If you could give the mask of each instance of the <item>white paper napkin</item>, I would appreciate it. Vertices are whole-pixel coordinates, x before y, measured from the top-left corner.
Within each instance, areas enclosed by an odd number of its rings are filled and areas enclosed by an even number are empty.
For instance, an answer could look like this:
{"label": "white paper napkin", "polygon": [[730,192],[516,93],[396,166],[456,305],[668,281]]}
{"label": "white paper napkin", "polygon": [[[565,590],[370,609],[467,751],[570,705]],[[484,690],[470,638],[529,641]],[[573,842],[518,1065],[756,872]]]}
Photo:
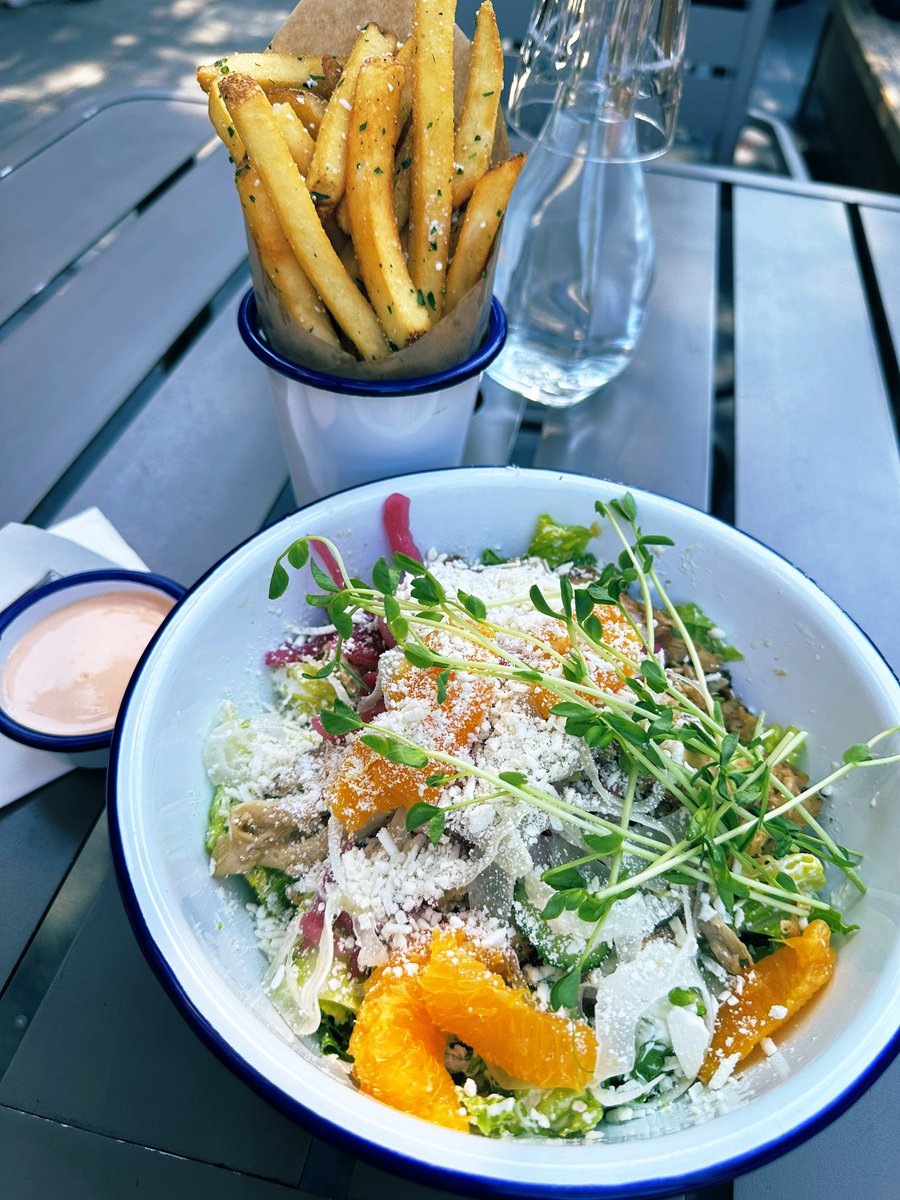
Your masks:
{"label": "white paper napkin", "polygon": [[[91,508],[46,530],[30,526],[11,523],[0,529],[0,611],[20,596],[43,581],[50,574],[64,576],[82,571],[114,566],[134,570],[148,570],[147,566],[125,541],[99,509]],[[74,769],[62,756],[29,748],[0,735],[0,808]]]}

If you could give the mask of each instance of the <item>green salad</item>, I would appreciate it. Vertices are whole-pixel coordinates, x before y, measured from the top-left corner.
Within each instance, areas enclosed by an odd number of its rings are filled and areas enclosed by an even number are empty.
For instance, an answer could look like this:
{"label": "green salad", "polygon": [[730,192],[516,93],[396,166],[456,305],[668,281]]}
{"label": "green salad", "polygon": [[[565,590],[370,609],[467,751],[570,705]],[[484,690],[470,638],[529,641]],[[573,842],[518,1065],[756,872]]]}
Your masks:
{"label": "green salad", "polygon": [[[729,665],[743,657],[728,635],[690,596],[670,597],[656,566],[671,540],[642,530],[635,501],[629,494],[596,506],[595,521],[572,527],[540,513],[532,542],[514,559],[487,548],[475,563],[441,553],[418,553],[402,496],[388,498],[385,521],[394,553],[373,563],[369,581],[350,576],[334,543],[315,535],[287,546],[273,569],[269,596],[288,605],[295,622],[264,658],[273,702],[265,712],[241,713],[226,705],[204,749],[212,796],[206,846],[215,877],[240,876],[250,885],[269,998],[296,1036],[315,1039],[322,1054],[361,1091],[423,1119],[483,1136],[597,1137],[608,1124],[671,1105],[680,1095],[740,1093],[740,1065],[756,1048],[774,1056],[781,1029],[829,979],[842,938],[854,930],[830,898],[829,881],[842,877],[863,892],[859,854],[837,842],[819,816],[824,795],[847,774],[898,759],[876,749],[891,730],[849,748],[827,777],[811,782],[804,766],[805,731],[749,710],[735,691]],[[291,572],[310,571],[313,589],[295,604]],[[595,556],[600,530],[617,548],[609,562]]]}

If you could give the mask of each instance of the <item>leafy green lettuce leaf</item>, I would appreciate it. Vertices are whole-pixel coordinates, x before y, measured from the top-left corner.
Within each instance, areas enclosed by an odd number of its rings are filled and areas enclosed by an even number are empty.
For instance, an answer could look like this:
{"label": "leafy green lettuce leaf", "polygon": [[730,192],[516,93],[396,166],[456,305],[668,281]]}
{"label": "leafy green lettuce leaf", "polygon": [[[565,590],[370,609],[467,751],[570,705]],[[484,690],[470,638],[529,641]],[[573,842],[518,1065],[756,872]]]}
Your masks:
{"label": "leafy green lettuce leaf", "polygon": [[325,679],[312,678],[304,672],[304,667],[309,668],[310,664],[301,662],[285,664],[273,672],[273,683],[276,690],[285,702],[299,714],[310,714],[318,712],[324,707],[332,705],[336,694],[332,684]]}
{"label": "leafy green lettuce leaf", "polygon": [[223,786],[216,788],[209,810],[207,829],[205,837],[205,847],[208,853],[212,853],[218,841],[226,834],[228,827],[228,813],[231,803]]}
{"label": "leafy green lettuce leaf", "polygon": [[603,1108],[590,1092],[581,1093],[565,1089],[554,1089],[541,1093],[536,1102],[528,1103],[534,1092],[521,1092],[508,1096],[498,1094],[469,1096],[458,1086],[457,1091],[460,1102],[467,1110],[472,1124],[486,1137],[516,1136],[578,1137],[596,1128],[603,1115]]}
{"label": "leafy green lettuce leaf", "polygon": [[[588,527],[577,525],[560,525],[548,514],[541,514],[538,518],[534,533],[526,551],[526,556],[542,558],[551,568],[570,563],[577,566],[594,565],[597,557],[587,551],[587,543],[600,532],[600,526],[595,523]],[[491,547],[482,551],[481,560],[484,566],[500,565],[511,560],[498,555]]]}
{"label": "leafy green lettuce leaf", "polygon": [[256,866],[245,875],[247,882],[254,891],[260,903],[268,907],[270,911],[277,913],[291,909],[291,903],[286,894],[286,890],[292,882],[291,877],[280,869],[261,866]]}
{"label": "leafy green lettuce leaf", "polygon": [[346,1062],[353,1062],[353,1057],[349,1052],[349,1041],[353,1030],[355,1018],[352,1013],[341,1021],[333,1014],[323,1009],[321,1022],[314,1036],[323,1054],[332,1054]]}
{"label": "leafy green lettuce leaf", "polygon": [[715,622],[710,619],[697,604],[691,602],[675,606],[676,610],[681,618],[688,633],[696,645],[720,657],[726,661],[741,661],[744,656],[736,647],[727,644],[714,635],[713,631],[717,628]]}
{"label": "leafy green lettuce leaf", "polygon": [[[773,752],[786,735],[799,733],[799,729],[792,725],[768,725],[762,737],[763,750],[766,756]],[[796,764],[801,756],[803,749],[802,744],[782,758],[784,762],[790,765]]]}
{"label": "leafy green lettuce leaf", "polygon": [[587,553],[587,546],[590,540],[599,534],[600,526],[595,523],[588,527],[577,525],[560,525],[548,514],[541,514],[538,518],[536,528],[526,552],[529,556],[541,558],[551,567],[557,567],[569,563],[576,565],[593,565],[596,561],[595,555]]}

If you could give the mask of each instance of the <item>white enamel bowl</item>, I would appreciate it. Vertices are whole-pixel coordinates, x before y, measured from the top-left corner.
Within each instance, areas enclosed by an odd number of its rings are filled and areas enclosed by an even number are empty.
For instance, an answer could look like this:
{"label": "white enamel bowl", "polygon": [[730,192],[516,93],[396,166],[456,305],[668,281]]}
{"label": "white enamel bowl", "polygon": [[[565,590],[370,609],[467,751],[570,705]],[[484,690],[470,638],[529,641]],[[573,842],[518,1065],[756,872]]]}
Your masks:
{"label": "white enamel bowl", "polygon": [[[201,758],[202,745],[225,697],[247,712],[265,702],[266,683],[257,665],[300,609],[306,581],[297,578],[277,605],[266,600],[274,558],[304,532],[334,537],[355,574],[365,575],[386,546],[380,518],[381,501],[394,489],[411,496],[412,529],[419,545],[476,557],[488,545],[507,555],[522,552],[541,511],[563,522],[590,523],[595,499],[616,497],[623,489],[594,479],[548,472],[490,468],[447,470],[367,485],[316,503],[251,539],[221,562],[177,606],[145,656],[120,717],[110,767],[110,821],[119,878],[138,938],[160,978],[202,1037],[250,1084],[296,1119],[382,1165],[458,1191],[531,1196],[643,1197],[705,1185],[768,1161],[813,1133],[844,1110],[894,1057],[900,1024],[900,841],[894,803],[900,771],[857,772],[831,801],[832,826],[841,841],[864,852],[868,894],[850,910],[861,931],[841,944],[835,979],[781,1041],[790,1072],[784,1077],[766,1060],[745,1072],[752,1096],[738,1109],[699,1122],[690,1101],[652,1137],[641,1136],[639,1121],[620,1126],[596,1143],[482,1139],[429,1126],[356,1092],[321,1066],[314,1053],[291,1036],[260,989],[264,964],[236,887],[210,879],[202,842],[210,793]],[[823,773],[844,748],[898,722],[900,685],[872,645],[843,612],[803,575],[769,550],[731,528],[670,500],[636,491],[643,530],[670,535],[677,545],[660,559],[674,599],[693,599],[712,615],[747,656],[734,670],[739,693],[775,720],[811,729],[811,768]],[[619,550],[606,531],[597,542],[598,555],[613,556]]]}

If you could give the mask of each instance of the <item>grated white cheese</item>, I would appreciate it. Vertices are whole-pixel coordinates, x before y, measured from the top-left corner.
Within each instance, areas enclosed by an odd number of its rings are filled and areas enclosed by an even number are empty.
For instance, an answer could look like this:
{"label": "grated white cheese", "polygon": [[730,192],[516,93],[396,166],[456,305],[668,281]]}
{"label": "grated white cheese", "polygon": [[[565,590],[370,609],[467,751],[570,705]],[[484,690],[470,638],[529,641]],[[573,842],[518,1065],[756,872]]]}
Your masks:
{"label": "grated white cheese", "polygon": [[717,1091],[729,1080],[740,1057],[738,1052],[724,1058],[707,1085],[713,1091]]}

